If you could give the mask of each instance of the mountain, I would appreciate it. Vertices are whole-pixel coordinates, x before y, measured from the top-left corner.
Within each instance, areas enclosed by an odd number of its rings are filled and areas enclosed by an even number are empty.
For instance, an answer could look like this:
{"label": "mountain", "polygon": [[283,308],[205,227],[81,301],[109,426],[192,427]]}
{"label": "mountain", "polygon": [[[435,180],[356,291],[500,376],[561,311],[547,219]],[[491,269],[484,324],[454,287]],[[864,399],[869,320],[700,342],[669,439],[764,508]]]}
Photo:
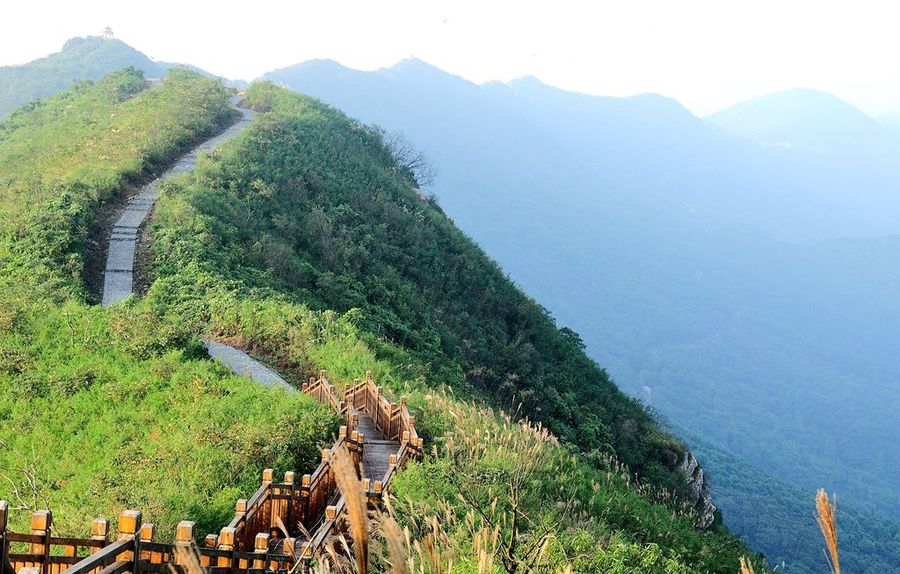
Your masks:
{"label": "mountain", "polygon": [[709,121],[731,132],[765,144],[787,147],[806,147],[819,150],[845,150],[856,142],[863,141],[869,138],[881,138],[885,136],[884,131],[877,121],[856,108],[834,96],[820,91],[804,89],[792,89],[741,102],[707,117]]}
{"label": "mountain", "polygon": [[[711,474],[716,502],[723,514],[729,518],[729,528],[746,540],[753,540],[757,547],[765,548],[768,561],[780,571],[796,574],[817,574],[830,570],[820,542],[816,537],[819,527],[810,512],[810,504],[815,498],[815,489],[803,489],[778,480],[683,429],[673,429],[688,442],[692,451],[703,461],[705,470]],[[839,502],[839,509],[841,565],[854,572],[875,573],[896,571],[900,548],[900,523]],[[785,536],[783,525],[790,524],[792,536]]]}
{"label": "mountain", "polygon": [[[333,62],[313,62],[270,72],[265,77],[333,104],[364,121],[402,132],[430,156],[439,175],[432,191],[448,215],[561,321],[581,333],[591,355],[625,388],[678,425],[783,482],[806,491],[821,486],[839,492],[846,505],[900,519],[900,485],[893,470],[900,465],[900,437],[893,421],[898,403],[892,345],[900,339],[896,239],[884,236],[900,233],[894,214],[899,206],[897,171],[887,161],[858,160],[878,156],[883,140],[854,140],[858,155],[838,162],[814,149],[773,147],[696,117],[663,96],[605,98],[560,91],[531,78],[509,83],[477,85],[416,60],[368,73],[345,68]],[[747,495],[743,507],[776,524],[779,514]],[[863,123],[854,132],[840,121],[830,132],[864,134],[870,123],[847,111]],[[797,546],[791,561],[810,560]],[[765,540],[750,540],[766,552]]]}
{"label": "mountain", "polygon": [[[4,119],[15,109],[32,101],[50,96],[70,88],[75,82],[86,80],[95,81],[112,72],[130,66],[142,70],[147,78],[163,78],[167,69],[181,65],[155,61],[120,40],[95,36],[72,38],[65,43],[61,51],[22,65],[0,67],[0,120]],[[212,75],[194,67],[193,69],[211,77]]]}
{"label": "mountain", "polygon": [[[27,530],[32,504],[50,507],[60,532],[85,536],[92,518],[138,507],[167,539],[180,519],[197,520],[200,533],[216,531],[234,517],[234,499],[254,493],[262,469],[308,472],[336,431],[336,417],[307,396],[233,376],[209,357],[200,339],[222,339],[260,357],[296,386],[321,367],[338,389],[370,370],[389,398],[405,397],[429,452],[391,479],[392,512],[412,541],[423,540],[431,550],[418,553],[411,543],[401,549],[430,572],[452,564],[501,563],[522,570],[538,558],[545,570],[731,573],[748,548],[718,523],[704,529],[692,501],[682,469],[689,453],[639,405],[623,394],[585,353],[577,333],[557,326],[545,310],[520,290],[439,208],[416,190],[413,174],[383,134],[320,102],[265,83],[251,85],[245,100],[259,115],[239,136],[199,159],[193,171],[165,181],[138,255],[148,292],[107,307],[97,306],[83,280],[87,246],[137,183],[150,181],[188,148],[219,133],[234,117],[223,86],[184,69],[174,69],[151,90],[138,70],[129,68],[23,109],[0,130],[0,442],[0,498],[35,497],[10,508],[12,532]],[[382,543],[372,545],[372,572],[389,569]],[[517,544],[491,544],[502,533]]]}

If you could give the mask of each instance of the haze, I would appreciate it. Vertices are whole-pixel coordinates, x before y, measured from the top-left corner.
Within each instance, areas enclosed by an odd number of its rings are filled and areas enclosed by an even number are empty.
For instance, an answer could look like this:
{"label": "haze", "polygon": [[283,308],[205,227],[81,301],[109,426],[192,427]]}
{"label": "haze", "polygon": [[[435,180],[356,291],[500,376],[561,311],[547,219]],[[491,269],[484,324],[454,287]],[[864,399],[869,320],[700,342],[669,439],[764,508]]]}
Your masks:
{"label": "haze", "polygon": [[274,68],[313,58],[334,59],[353,68],[376,69],[413,55],[475,82],[510,79],[531,74],[554,86],[585,93],[620,96],[653,91],[677,99],[697,115],[706,115],[744,99],[793,87],[813,88],[830,92],[873,115],[900,111],[900,72],[892,60],[900,48],[900,37],[894,33],[894,6],[884,2],[779,2],[772,0],[732,2],[701,1],[679,2],[649,1],[586,3],[565,1],[549,4],[395,1],[391,10],[376,2],[281,3],[268,1],[254,2],[251,8],[226,8],[222,4],[158,1],[151,12],[121,1],[37,2],[9,4],[0,23],[0,65],[20,64],[58,50],[65,38],[99,33],[108,24],[118,37],[157,59],[187,62],[231,78],[252,79]]}

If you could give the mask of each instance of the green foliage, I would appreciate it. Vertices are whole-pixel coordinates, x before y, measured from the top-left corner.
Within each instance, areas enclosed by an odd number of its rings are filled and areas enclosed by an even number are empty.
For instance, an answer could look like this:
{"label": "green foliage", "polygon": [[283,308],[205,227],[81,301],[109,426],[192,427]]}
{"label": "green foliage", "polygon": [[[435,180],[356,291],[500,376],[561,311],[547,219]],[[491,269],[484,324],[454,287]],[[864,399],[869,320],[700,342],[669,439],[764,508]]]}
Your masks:
{"label": "green foliage", "polygon": [[267,84],[255,84],[248,92],[248,102],[262,110],[271,110],[237,143],[217,155],[221,161],[202,165],[177,201],[185,201],[199,214],[182,225],[159,228],[154,245],[161,276],[191,265],[243,281],[250,287],[272,289],[286,297],[320,309],[362,310],[362,325],[371,345],[379,349],[383,340],[405,350],[412,361],[428,366],[428,376],[464,389],[474,387],[503,409],[518,410],[546,424],[555,434],[589,451],[614,453],[644,479],[677,490],[682,481],[672,470],[684,449],[680,443],[660,430],[638,403],[622,394],[603,371],[584,354],[581,342],[569,329],[558,330],[546,311],[524,295],[437,207],[419,197],[408,174],[396,169],[379,131],[354,123],[332,108]]}
{"label": "green foliage", "polygon": [[173,71],[161,86],[148,90],[141,74],[131,68],[111,75],[94,85],[87,83],[15,115],[0,130],[0,356],[0,496],[20,509],[13,515],[13,526],[20,531],[26,527],[28,508],[50,506],[62,533],[85,534],[94,515],[114,516],[124,508],[140,508],[159,525],[163,536],[170,536],[177,521],[189,516],[199,522],[202,532],[218,530],[231,515],[235,499],[255,491],[262,467],[308,471],[317,465],[319,447],[329,443],[338,423],[335,416],[313,400],[249,383],[206,359],[197,337],[205,323],[177,315],[157,297],[105,311],[83,303],[79,280],[84,240],[101,204],[115,196],[125,184],[145,179],[193,142],[220,128],[230,116],[226,92],[216,83],[182,70]]}
{"label": "green foliage", "polygon": [[50,292],[62,287],[75,291],[81,288],[84,246],[100,207],[114,198],[125,185],[147,179],[195,141],[221,128],[231,116],[226,93],[218,83],[184,70],[173,70],[161,86],[147,90],[141,71],[131,68],[109,75],[95,85],[88,82],[17,113],[0,126],[0,280],[4,284],[26,281]]}
{"label": "green foliage", "polygon": [[569,564],[577,572],[632,572],[668,574],[695,572],[735,572],[738,557],[747,551],[739,541],[720,532],[702,532],[693,528],[690,513],[650,502],[646,492],[636,487],[626,471],[612,463],[593,468],[540,430],[501,418],[486,409],[473,407],[438,393],[425,398],[427,415],[453,431],[436,440],[434,455],[404,471],[392,486],[401,505],[398,515],[416,539],[423,539],[434,526],[430,519],[436,516],[455,546],[454,551],[464,568],[466,556],[473,554],[464,541],[474,538],[479,528],[498,529],[501,547],[516,539],[513,552],[522,563],[539,553],[532,548],[544,547],[543,558],[536,561],[542,571],[558,571]]}
{"label": "green foliage", "polygon": [[[164,536],[170,536],[177,521],[189,516],[200,521],[202,532],[215,532],[230,518],[235,498],[248,495],[258,486],[260,468],[311,470],[318,462],[318,447],[327,444],[336,428],[336,417],[312,399],[275,388],[261,387],[244,378],[231,376],[222,366],[196,357],[196,341],[184,340],[185,333],[172,335],[172,324],[152,306],[120,306],[110,313],[72,301],[56,307],[48,301],[30,302],[2,296],[3,320],[10,326],[0,333],[0,472],[14,482],[0,485],[0,497],[20,504],[10,485],[16,484],[27,502],[31,496],[54,509],[61,532],[84,534],[90,523],[84,517],[113,516],[125,508],[140,508],[159,525]],[[28,489],[23,463],[34,462],[38,489]],[[27,512],[16,513],[14,526],[24,528]]]}
{"label": "green foliage", "polygon": [[[600,568],[653,572],[733,572],[745,546],[721,529],[704,533],[693,529],[693,514],[661,487],[636,484],[629,470],[607,455],[617,450],[648,476],[657,468],[658,486],[675,480],[666,468],[664,454],[674,458],[682,449],[638,405],[622,397],[603,373],[584,356],[576,333],[557,329],[543,310],[520,293],[485,256],[434,207],[414,194],[407,174],[396,170],[377,133],[314,101],[265,85],[256,85],[248,92],[249,101],[268,112],[241,136],[200,163],[191,175],[164,186],[152,223],[154,263],[158,275],[145,302],[165,309],[164,314],[191,323],[207,323],[209,333],[265,357],[290,379],[302,380],[317,368],[326,368],[333,383],[349,382],[371,368],[377,380],[395,393],[408,395],[423,437],[439,451],[424,464],[411,467],[398,482],[398,496],[413,499],[426,515],[455,500],[458,489],[447,485],[448,473],[498,494],[504,492],[507,470],[517,464],[516,449],[502,446],[504,432],[518,440],[528,434],[520,426],[499,422],[495,415],[444,395],[436,386],[450,384],[458,394],[471,394],[474,387],[497,404],[524,402],[523,407],[594,451],[593,458],[577,457],[561,446],[549,445],[540,455],[539,479],[527,484],[527,511],[534,521],[562,524],[554,563],[588,552],[578,564],[579,571]],[[485,429],[485,453],[473,460],[448,456],[449,440],[475,428]],[[577,499],[577,510],[544,503],[561,497]],[[546,415],[553,395],[568,418]],[[465,530],[451,533],[456,545],[465,546]],[[526,371],[530,376],[498,374]]]}

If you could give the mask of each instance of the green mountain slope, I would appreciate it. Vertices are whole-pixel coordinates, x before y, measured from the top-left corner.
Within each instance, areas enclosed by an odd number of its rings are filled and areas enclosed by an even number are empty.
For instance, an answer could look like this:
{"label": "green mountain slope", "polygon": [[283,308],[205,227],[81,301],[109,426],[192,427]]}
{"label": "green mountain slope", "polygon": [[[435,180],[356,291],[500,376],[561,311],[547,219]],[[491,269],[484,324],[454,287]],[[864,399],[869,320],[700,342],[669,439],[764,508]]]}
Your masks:
{"label": "green mountain slope", "polygon": [[[392,394],[407,394],[431,453],[399,476],[395,486],[398,515],[416,539],[425,539],[440,521],[440,557],[473,569],[479,558],[472,536],[489,536],[493,526],[523,543],[513,558],[520,559],[533,541],[547,541],[539,569],[551,571],[570,563],[578,570],[661,573],[733,572],[746,547],[719,526],[704,532],[693,527],[697,515],[659,485],[680,483],[668,460],[684,450],[583,355],[575,333],[557,329],[543,310],[519,292],[443,214],[413,191],[410,175],[395,163],[376,132],[315,101],[263,84],[252,88],[248,100],[266,113],[234,141],[200,161],[194,173],[165,185],[151,230],[156,278],[145,297],[103,309],[87,304],[81,279],[86,235],[105,202],[229,120],[224,89],[185,70],[173,72],[161,86],[149,89],[132,69],[56,97],[4,124],[0,137],[0,198],[0,471],[22,487],[30,464],[38,477],[36,504],[52,506],[61,533],[83,534],[93,515],[112,516],[125,507],[141,508],[167,537],[177,519],[198,519],[201,533],[215,530],[230,517],[233,500],[254,490],[261,468],[304,471],[334,430],[335,420],[313,401],[233,377],[204,354],[199,336],[226,339],[273,362],[289,380],[301,380],[321,366],[338,385],[370,369]],[[587,455],[471,401],[486,399],[540,416],[562,435],[592,450]],[[27,522],[28,504],[17,504],[13,527],[21,532]],[[629,458],[645,485],[611,457]],[[18,500],[10,482],[2,481],[0,497]],[[521,517],[514,532],[509,518]]]}
{"label": "green mountain slope", "polygon": [[[528,292],[583,337],[592,356],[608,370],[620,387],[647,402],[668,418],[771,475],[808,491],[823,487],[840,495],[842,508],[868,509],[889,519],[899,516],[900,431],[894,413],[900,401],[894,343],[900,339],[900,308],[896,294],[899,246],[896,238],[849,241],[848,236],[897,232],[883,216],[898,210],[874,207],[865,197],[874,190],[885,200],[897,199],[896,169],[882,170],[821,157],[800,145],[790,149],[759,145],[734,137],[659,97],[607,98],[568,93],[529,79],[478,86],[417,61],[370,72],[352,70],[331,62],[312,62],[267,74],[268,78],[336,106],[358,119],[402,131],[431,157],[439,174],[433,189],[446,213]],[[798,116],[800,132],[855,146],[857,155],[875,160],[877,144],[869,119],[825,96],[797,99],[780,118]],[[779,526],[785,513],[747,497],[734,509]],[[774,239],[802,229],[836,240],[797,246]],[[815,568],[820,554],[791,556]],[[704,467],[714,486],[725,487],[713,469]],[[859,539],[877,539],[880,534],[858,532]],[[763,540],[750,539],[756,549],[766,551]],[[749,124],[769,121],[748,114]],[[725,523],[738,518],[725,511]]]}
{"label": "green mountain slope", "polygon": [[[397,497],[411,504],[408,525],[424,536],[431,528],[426,519],[451,512],[460,522],[442,518],[458,559],[471,535],[461,518],[475,506],[483,513],[508,511],[512,472],[532,459],[540,460],[522,496],[527,540],[545,523],[560,531],[552,546],[554,565],[580,554],[579,570],[632,565],[636,572],[733,572],[738,554],[747,550],[720,527],[705,533],[691,527],[696,517],[675,498],[651,485],[637,486],[609,456],[632,457],[634,467],[659,484],[678,483],[678,476],[665,465],[684,448],[660,430],[637,404],[623,396],[581,350],[574,332],[557,329],[543,310],[519,292],[488,258],[434,206],[416,194],[410,174],[395,163],[377,132],[316,101],[260,83],[248,91],[248,102],[265,113],[244,133],[179,183],[165,187],[152,224],[154,263],[158,276],[144,301],[165,315],[208,321],[213,336],[237,342],[300,379],[317,366],[327,368],[334,383],[348,382],[368,365],[391,392],[408,394],[433,455],[401,475],[396,486]],[[528,431],[456,397],[480,397],[542,418],[562,435],[596,449],[590,457],[572,457],[568,449],[541,440],[540,457],[506,444],[529,444]],[[309,335],[294,325],[294,317],[312,307],[352,322],[357,345],[352,352],[325,352],[310,362]],[[573,512],[566,500],[585,510]]]}
{"label": "green mountain slope", "polygon": [[51,506],[59,534],[85,534],[92,516],[112,517],[128,506],[146,509],[165,533],[188,514],[196,518],[204,531],[218,529],[232,514],[235,497],[256,487],[263,466],[310,468],[337,423],[317,402],[259,387],[202,358],[192,325],[141,310],[121,308],[107,312],[84,302],[82,279],[85,240],[101,208],[130,184],[147,179],[192,143],[221,129],[231,118],[226,93],[218,83],[184,71],[173,71],[161,85],[150,90],[139,71],[130,69],[46,100],[0,125],[0,476],[0,496],[15,507],[12,524],[18,532],[26,531],[30,508]]}
{"label": "green mountain slope", "polygon": [[[703,461],[704,468],[711,476],[711,485],[716,504],[726,517],[729,528],[739,535],[766,550],[768,559],[782,571],[794,574],[817,574],[829,570],[812,507],[816,491],[798,488],[768,475],[683,429],[677,429],[677,434],[685,438],[694,454]],[[874,574],[897,572],[900,557],[900,524],[870,512],[861,511],[843,503],[838,493],[838,513],[842,567],[848,572]],[[791,525],[789,533],[785,528],[786,524]]]}
{"label": "green mountain slope", "polygon": [[[244,280],[251,286],[269,288],[317,308],[363,312],[365,330],[372,334],[374,344],[383,339],[407,349],[417,361],[428,364],[431,375],[459,388],[474,387],[503,409],[520,410],[562,438],[590,451],[614,453],[645,480],[675,490],[681,486],[680,475],[674,469],[685,453],[682,445],[662,431],[637,402],[625,396],[584,353],[579,336],[567,329],[558,329],[545,310],[518,290],[472,241],[463,236],[440,210],[417,195],[410,174],[397,169],[376,135],[360,125],[348,132],[346,119],[330,108],[291,96],[286,92],[256,87],[250,92],[250,101],[262,109],[285,110],[279,120],[263,119],[254,133],[261,142],[282,136],[282,131],[310,129],[312,137],[282,148],[259,145],[242,150],[243,161],[222,175],[233,180],[231,193],[196,197],[195,206],[213,218],[209,223],[221,244],[199,263]],[[181,252],[173,237],[158,236],[155,244],[161,272],[182,267],[183,261],[169,262],[169,256]]]}

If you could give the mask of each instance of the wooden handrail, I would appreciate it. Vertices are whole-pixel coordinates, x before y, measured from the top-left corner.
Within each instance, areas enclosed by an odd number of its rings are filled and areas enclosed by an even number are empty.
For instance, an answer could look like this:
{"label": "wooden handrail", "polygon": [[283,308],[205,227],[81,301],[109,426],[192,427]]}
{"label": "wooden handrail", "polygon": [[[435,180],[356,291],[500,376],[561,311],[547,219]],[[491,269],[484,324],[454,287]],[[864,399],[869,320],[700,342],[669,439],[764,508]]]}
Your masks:
{"label": "wooden handrail", "polygon": [[118,557],[124,553],[133,551],[135,547],[135,541],[132,539],[126,539],[111,544],[100,551],[82,560],[76,564],[62,571],[61,574],[85,574],[105,565],[111,560]]}
{"label": "wooden handrail", "polygon": [[132,563],[129,561],[116,561],[102,569],[98,574],[121,574],[126,572],[132,567]]}

